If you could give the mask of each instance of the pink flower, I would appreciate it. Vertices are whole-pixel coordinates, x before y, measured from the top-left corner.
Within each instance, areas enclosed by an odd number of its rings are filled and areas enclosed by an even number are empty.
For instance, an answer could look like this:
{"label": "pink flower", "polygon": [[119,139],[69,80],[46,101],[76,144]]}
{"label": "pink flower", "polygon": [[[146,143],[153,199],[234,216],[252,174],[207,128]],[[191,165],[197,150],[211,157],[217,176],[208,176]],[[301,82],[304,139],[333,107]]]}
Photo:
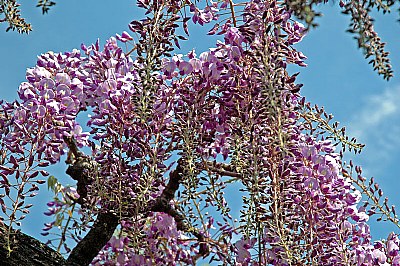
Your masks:
{"label": "pink flower", "polygon": [[126,42],[131,41],[129,40],[133,40],[133,38],[125,31],[123,31],[121,35],[117,34],[116,33],[116,38],[120,41],[125,43]]}

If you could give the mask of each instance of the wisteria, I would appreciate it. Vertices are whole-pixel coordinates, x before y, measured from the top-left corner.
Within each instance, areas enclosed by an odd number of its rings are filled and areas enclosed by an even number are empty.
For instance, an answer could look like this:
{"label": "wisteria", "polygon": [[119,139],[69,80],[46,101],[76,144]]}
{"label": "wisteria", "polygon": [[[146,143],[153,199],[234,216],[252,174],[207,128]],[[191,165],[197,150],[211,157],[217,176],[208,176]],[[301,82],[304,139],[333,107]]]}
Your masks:
{"label": "wisteria", "polygon": [[[13,234],[29,212],[28,197],[34,197],[45,182],[56,195],[47,204],[49,208],[45,214],[54,220],[44,225],[42,235],[49,237],[48,244],[66,255],[66,265],[195,265],[201,259],[232,265],[400,265],[399,240],[397,233],[390,233],[386,240],[373,241],[367,221],[379,210],[383,217],[399,226],[395,209],[380,201],[383,193],[375,182],[367,183],[360,167],[345,163],[343,151],[347,148],[360,152],[362,145],[344,135],[344,131],[329,122],[333,118],[317,106],[313,107],[300,95],[302,84],[296,83],[297,74],[288,74],[287,65],[306,67],[306,56],[293,46],[304,38],[310,25],[301,24],[293,14],[301,18],[302,10],[293,9],[296,5],[274,0],[254,0],[235,4],[229,0],[215,2],[138,0],[137,5],[146,10],[146,18],[129,23],[129,30],[112,37],[101,48],[100,41],[63,53],[49,52],[38,56],[37,65],[27,70],[26,79],[18,89],[19,100],[11,103],[2,102],[0,109],[0,160],[2,220],[0,226],[6,228],[7,249],[11,252],[18,243]],[[188,23],[212,28],[207,34],[220,36],[216,44],[207,51],[180,52],[180,43],[190,36]],[[66,172],[76,183],[67,187],[46,171],[46,167],[65,159],[68,166]],[[242,200],[242,206],[231,206],[225,191],[233,186]],[[340,7],[349,6],[355,1],[339,2]],[[235,218],[232,210],[240,207],[240,215]],[[68,238],[75,240],[76,246],[69,245]]]}

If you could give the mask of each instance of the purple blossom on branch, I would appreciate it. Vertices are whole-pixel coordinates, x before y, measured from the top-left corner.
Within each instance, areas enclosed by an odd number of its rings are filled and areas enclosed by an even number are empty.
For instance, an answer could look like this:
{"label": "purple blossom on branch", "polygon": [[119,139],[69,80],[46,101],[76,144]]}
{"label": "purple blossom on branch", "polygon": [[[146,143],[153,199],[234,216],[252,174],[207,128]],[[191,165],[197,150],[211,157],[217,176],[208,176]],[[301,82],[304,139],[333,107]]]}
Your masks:
{"label": "purple blossom on branch", "polygon": [[[57,250],[62,246],[69,255],[67,262],[100,265],[194,265],[201,257],[234,265],[400,265],[399,238],[392,232],[386,240],[372,242],[368,219],[377,211],[397,225],[394,207],[390,211],[386,201],[380,205],[381,190],[372,180],[367,187],[360,167],[355,167],[355,179],[352,164],[345,166],[342,152],[335,152],[338,138],[344,147],[359,149],[360,145],[343,136],[322,117],[330,117],[317,107],[313,108],[299,95],[301,84],[296,83],[296,74],[290,76],[286,68],[289,63],[305,67],[305,56],[292,45],[302,41],[307,29],[292,17],[292,11],[279,1],[250,1],[236,5],[232,1],[206,2],[157,1],[139,0],[138,6],[145,9],[147,18],[129,23],[129,28],[134,34],[126,32],[111,38],[100,48],[100,42],[64,53],[49,52],[39,56],[36,66],[27,70],[25,80],[18,89],[19,100],[12,103],[0,103],[0,187],[2,191],[0,202],[5,219],[0,223],[18,227],[32,205],[25,205],[26,198],[35,196],[44,176],[56,197],[48,203],[47,215],[55,220],[45,224],[42,235],[47,236],[57,228],[61,229]],[[194,50],[185,55],[171,53],[185,37],[178,34],[175,29],[181,26],[188,35],[187,23],[191,20],[195,24],[214,24],[209,33],[221,35],[221,40],[208,50],[196,55]],[[67,174],[76,181],[76,187],[64,186],[42,168],[59,162],[65,154],[68,167]],[[236,184],[243,203],[237,222],[233,217],[224,191]],[[76,119],[81,112],[86,112],[89,132],[85,132]],[[67,236],[76,240],[77,246],[71,250],[65,243]],[[372,209],[362,202],[364,194],[375,204]],[[125,52],[118,43],[134,45]],[[13,209],[5,205],[3,198],[13,201]],[[90,150],[90,155],[83,154],[82,147]],[[97,236],[95,243],[89,238]]]}

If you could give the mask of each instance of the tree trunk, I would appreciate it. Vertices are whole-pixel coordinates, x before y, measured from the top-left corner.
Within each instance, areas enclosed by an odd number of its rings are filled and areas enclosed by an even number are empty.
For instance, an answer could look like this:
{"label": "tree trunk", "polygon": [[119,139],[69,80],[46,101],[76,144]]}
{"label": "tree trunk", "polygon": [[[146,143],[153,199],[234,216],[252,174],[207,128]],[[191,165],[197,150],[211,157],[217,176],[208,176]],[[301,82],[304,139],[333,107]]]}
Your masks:
{"label": "tree trunk", "polygon": [[0,264],[4,266],[57,266],[65,264],[65,259],[57,252],[44,244],[38,240],[32,237],[20,232],[13,232],[16,234],[14,236],[16,241],[13,245],[13,250],[8,257],[7,242],[5,236],[5,228],[0,226]]}

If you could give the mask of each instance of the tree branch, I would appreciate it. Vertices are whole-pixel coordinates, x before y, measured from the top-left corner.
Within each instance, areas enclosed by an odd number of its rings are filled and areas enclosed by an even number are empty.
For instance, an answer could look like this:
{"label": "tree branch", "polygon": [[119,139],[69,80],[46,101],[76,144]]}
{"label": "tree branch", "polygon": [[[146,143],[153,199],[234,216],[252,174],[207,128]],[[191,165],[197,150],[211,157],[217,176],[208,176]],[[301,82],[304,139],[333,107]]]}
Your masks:
{"label": "tree branch", "polygon": [[89,157],[82,155],[75,159],[73,164],[69,166],[66,172],[73,179],[77,181],[77,193],[81,196],[75,201],[82,206],[84,206],[87,195],[87,186],[92,183],[92,176],[96,171],[96,162],[92,161]]}
{"label": "tree branch", "polygon": [[111,213],[100,213],[97,218],[93,226],[86,236],[82,239],[72,251],[67,260],[65,264],[67,266],[85,266],[89,265],[92,261],[111,238],[119,222],[118,217]]}
{"label": "tree branch", "polygon": [[[111,238],[118,224],[119,218],[112,213],[108,211],[107,212],[99,213],[96,220],[88,233],[77,245],[72,251],[67,260],[65,265],[72,266],[88,266],[92,261]],[[93,179],[93,175],[97,172],[96,165],[97,163],[80,151],[76,144],[75,139],[66,137],[64,139],[70,151],[66,162],[70,164],[66,172],[70,176],[77,181],[77,191],[80,196],[76,202],[83,206],[86,204],[87,192],[87,186],[91,184]]]}
{"label": "tree branch", "polygon": [[184,216],[171,206],[170,202],[174,197],[175,193],[178,189],[184,175],[183,159],[179,159],[178,164],[175,170],[170,173],[170,179],[167,185],[160,196],[156,199],[155,203],[151,206],[150,211],[155,212],[163,212],[169,215],[174,218],[178,230],[190,233],[195,236],[198,240],[200,244],[199,250],[199,254],[197,254],[196,259],[202,256],[204,257],[208,256],[209,252],[209,248],[206,241],[204,235],[199,232],[198,229],[188,225],[185,221]]}
{"label": "tree branch", "polygon": [[[93,226],[89,232],[77,245],[73,250],[66,262],[67,266],[88,265],[110,239],[118,225],[119,218],[109,211],[104,213],[99,213],[97,218]],[[209,249],[205,236],[200,233],[198,229],[187,224],[183,215],[176,210],[170,203],[179,187],[184,175],[183,159],[179,159],[176,169],[170,173],[170,178],[168,183],[162,193],[148,209],[146,216],[151,212],[163,212],[174,218],[178,230],[194,235],[198,239],[200,246],[196,259],[202,256],[204,257],[209,254]],[[70,150],[67,161],[70,165],[66,172],[75,180],[77,180],[77,191],[80,197],[76,202],[82,205],[85,204],[85,200],[87,196],[87,186],[91,184],[92,180],[92,175],[96,170],[96,162],[92,161],[91,158],[82,153],[78,148],[73,138],[63,138]],[[219,165],[218,166],[222,168],[226,168]],[[213,167],[213,165],[208,166]]]}
{"label": "tree branch", "polygon": [[204,164],[207,171],[218,174],[221,176],[228,176],[236,178],[241,178],[242,176],[243,175],[235,171],[231,165],[222,163],[218,163],[215,161],[213,162],[209,161],[205,161],[200,164]]}

